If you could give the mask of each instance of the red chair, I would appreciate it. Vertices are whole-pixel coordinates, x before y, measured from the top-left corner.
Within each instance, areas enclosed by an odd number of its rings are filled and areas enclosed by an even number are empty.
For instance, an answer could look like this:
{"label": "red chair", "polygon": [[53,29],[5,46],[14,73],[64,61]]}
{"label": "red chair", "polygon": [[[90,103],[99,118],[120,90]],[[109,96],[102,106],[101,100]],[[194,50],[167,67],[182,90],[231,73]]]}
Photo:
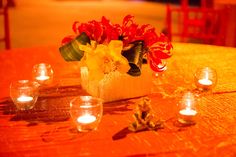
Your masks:
{"label": "red chair", "polygon": [[171,41],[175,37],[179,37],[180,42],[198,42],[208,44],[221,45],[225,45],[225,30],[226,20],[226,16],[225,10],[214,9],[212,6],[213,4],[206,0],[201,0],[201,7],[190,7],[187,0],[182,0],[180,7],[171,7],[170,4],[167,4],[167,35]]}
{"label": "red chair", "polygon": [[0,38],[0,42],[5,42],[5,47],[6,49],[10,49],[10,35],[9,24],[8,9],[7,2],[3,0],[0,0],[0,16],[4,17],[3,18],[4,32],[4,36]]}

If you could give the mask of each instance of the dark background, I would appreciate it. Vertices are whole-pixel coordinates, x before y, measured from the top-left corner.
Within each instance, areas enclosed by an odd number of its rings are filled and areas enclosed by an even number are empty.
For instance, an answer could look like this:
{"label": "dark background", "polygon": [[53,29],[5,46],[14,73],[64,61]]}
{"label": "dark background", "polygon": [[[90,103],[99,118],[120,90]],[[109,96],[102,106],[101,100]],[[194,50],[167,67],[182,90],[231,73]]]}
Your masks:
{"label": "dark background", "polygon": [[[150,1],[157,2],[166,3],[169,2],[167,3],[179,4],[181,0],[147,0]],[[196,6],[200,6],[200,0],[189,0],[189,4],[192,5]]]}

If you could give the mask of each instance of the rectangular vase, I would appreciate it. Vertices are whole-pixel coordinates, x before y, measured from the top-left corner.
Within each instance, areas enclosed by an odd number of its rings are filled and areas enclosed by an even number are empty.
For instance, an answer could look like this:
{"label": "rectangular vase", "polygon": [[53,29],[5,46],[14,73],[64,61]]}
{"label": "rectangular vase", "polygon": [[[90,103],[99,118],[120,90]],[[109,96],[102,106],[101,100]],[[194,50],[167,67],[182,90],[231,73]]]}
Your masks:
{"label": "rectangular vase", "polygon": [[119,100],[138,97],[147,95],[151,93],[152,87],[152,72],[148,65],[143,65],[142,70],[142,72],[140,76],[132,76],[128,74],[124,73],[124,74],[117,71],[114,71],[104,75],[104,77],[100,80],[92,80],[89,76],[90,73],[87,67],[81,67],[81,84],[83,89],[87,91],[91,96],[103,98],[104,102],[118,101]]}

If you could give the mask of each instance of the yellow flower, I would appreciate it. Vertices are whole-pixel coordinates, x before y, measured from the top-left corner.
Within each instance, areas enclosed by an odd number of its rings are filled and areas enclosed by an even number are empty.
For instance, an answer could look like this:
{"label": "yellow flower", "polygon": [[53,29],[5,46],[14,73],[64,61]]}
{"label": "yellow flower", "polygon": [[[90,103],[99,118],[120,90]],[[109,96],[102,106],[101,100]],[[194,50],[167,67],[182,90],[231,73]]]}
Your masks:
{"label": "yellow flower", "polygon": [[90,72],[90,77],[98,79],[102,79],[104,75],[116,70],[120,72],[124,73],[128,72],[129,68],[129,64],[127,60],[121,53],[122,53],[123,45],[122,41],[116,40],[112,40],[108,45],[98,44],[98,45],[93,41],[92,40],[91,45],[87,44],[88,45],[79,45],[80,50],[84,51],[84,56],[82,60],[86,65],[88,68]]}
{"label": "yellow flower", "polygon": [[114,63],[116,67],[119,72],[124,72],[122,73],[128,72],[129,68],[130,68],[129,65],[128,61],[124,56],[123,57],[121,53],[122,53],[123,46],[123,42],[119,40],[112,40],[109,44],[108,46],[110,50],[110,53],[113,58]]}

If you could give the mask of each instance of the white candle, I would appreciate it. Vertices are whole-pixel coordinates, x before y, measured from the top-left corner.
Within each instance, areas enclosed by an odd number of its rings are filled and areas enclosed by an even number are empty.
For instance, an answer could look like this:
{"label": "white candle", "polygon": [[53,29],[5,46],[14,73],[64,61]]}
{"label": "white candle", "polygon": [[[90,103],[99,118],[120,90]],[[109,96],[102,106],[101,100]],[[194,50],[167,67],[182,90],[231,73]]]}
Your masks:
{"label": "white candle", "polygon": [[181,110],[178,112],[182,115],[187,116],[195,116],[197,113],[198,112],[190,108],[186,108]]}
{"label": "white candle", "polygon": [[183,102],[184,108],[182,108],[179,112],[179,116],[178,121],[182,124],[186,125],[190,125],[195,124],[194,119],[195,115],[196,117],[197,112],[193,107],[193,106],[195,103],[194,97],[192,93],[189,92],[185,94],[183,98],[184,99]]}
{"label": "white candle", "polygon": [[20,102],[25,103],[29,102],[33,100],[33,97],[29,96],[25,96],[23,95],[19,97],[18,96],[17,101]]}
{"label": "white candle", "polygon": [[49,79],[49,76],[45,75],[45,71],[43,69],[40,73],[40,76],[37,76],[36,79],[40,81],[44,81]]}
{"label": "white candle", "polygon": [[205,71],[205,77],[202,79],[198,80],[198,82],[202,85],[208,86],[212,85],[212,81],[208,79],[210,78],[209,77],[208,74],[209,76],[208,71]]}
{"label": "white candle", "polygon": [[48,76],[40,75],[42,76],[37,76],[36,79],[40,81],[44,81],[49,79],[49,76]]}
{"label": "white candle", "polygon": [[77,122],[85,124],[88,124],[94,122],[96,119],[96,117],[92,115],[88,114],[86,114],[77,118]]}
{"label": "white candle", "polygon": [[202,85],[208,86],[212,85],[212,81],[208,79],[204,78],[205,79],[201,79],[197,81]]}
{"label": "white candle", "polygon": [[184,109],[183,109],[179,111],[179,116],[180,114],[178,121],[182,124],[186,125],[190,125],[195,124],[194,119],[195,115],[196,117],[197,111],[190,108],[186,108]]}

